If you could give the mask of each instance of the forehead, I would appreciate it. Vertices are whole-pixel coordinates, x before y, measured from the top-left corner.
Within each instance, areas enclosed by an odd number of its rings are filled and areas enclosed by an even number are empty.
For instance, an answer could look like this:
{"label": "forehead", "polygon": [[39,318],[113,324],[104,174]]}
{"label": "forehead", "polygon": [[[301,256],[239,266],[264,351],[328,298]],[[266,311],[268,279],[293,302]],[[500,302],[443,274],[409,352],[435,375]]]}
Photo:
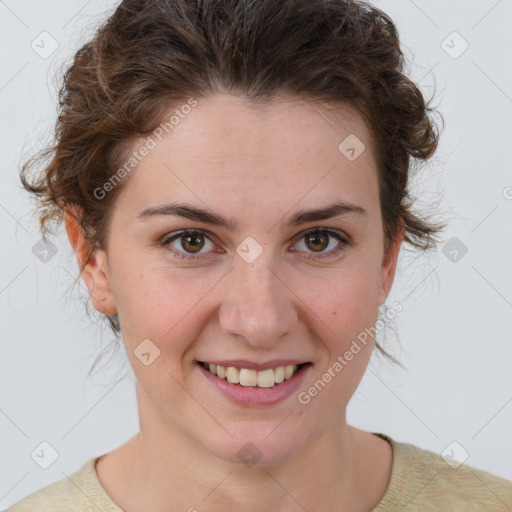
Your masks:
{"label": "forehead", "polygon": [[124,184],[126,204],[134,208],[153,205],[171,199],[176,195],[183,199],[204,198],[226,208],[226,197],[234,207],[240,208],[258,199],[271,204],[276,198],[290,206],[300,200],[326,203],[325,194],[335,201],[340,194],[352,202],[369,202],[369,196],[376,193],[377,178],[372,141],[363,119],[351,105],[330,105],[298,99],[283,99],[264,104],[255,104],[243,99],[230,96],[219,95],[197,100],[197,105],[180,116],[176,116],[172,128],[169,122],[166,131],[162,129],[179,107],[175,106],[165,116],[159,130],[132,143],[125,155],[125,159],[151,141],[152,149],[139,161]]}
{"label": "forehead", "polygon": [[[254,148],[259,153],[267,149],[276,152],[297,151],[306,141],[319,147],[330,145],[337,149],[339,143],[349,134],[357,135],[373,153],[373,143],[363,117],[353,106],[347,103],[328,103],[296,97],[279,97],[256,103],[245,98],[221,94],[198,100],[197,106],[179,119],[171,114],[181,108],[175,107],[165,115],[161,126],[165,126],[165,121],[173,117],[179,122],[170,132],[163,134],[164,144],[174,138],[180,145],[188,141],[194,144],[199,138],[202,144],[224,140],[228,136],[231,142],[244,141],[243,147],[235,147],[224,144],[215,147],[217,152],[227,155],[232,151],[240,155],[240,148],[249,151]],[[265,142],[265,147],[254,145],[260,142]]]}

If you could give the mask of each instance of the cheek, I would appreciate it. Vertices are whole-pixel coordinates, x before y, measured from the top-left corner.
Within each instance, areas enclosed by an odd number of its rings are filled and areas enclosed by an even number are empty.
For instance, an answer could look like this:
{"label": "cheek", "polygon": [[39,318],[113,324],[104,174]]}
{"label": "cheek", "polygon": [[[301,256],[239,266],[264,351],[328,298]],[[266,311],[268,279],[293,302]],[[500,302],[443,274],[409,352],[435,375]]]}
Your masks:
{"label": "cheek", "polygon": [[339,351],[348,342],[366,328],[375,323],[378,314],[377,289],[377,283],[373,276],[375,272],[365,268],[352,268],[337,274],[333,273],[328,279],[323,279],[320,286],[317,280],[317,286],[302,287],[300,298],[317,317],[322,320],[328,334],[324,341],[331,340],[330,344]]}
{"label": "cheek", "polygon": [[354,280],[346,283],[332,291],[331,301],[323,303],[323,307],[326,314],[323,318],[327,317],[324,323],[328,325],[329,329],[323,329],[322,342],[327,355],[321,362],[321,366],[308,384],[306,392],[312,396],[316,393],[323,396],[313,405],[318,414],[333,404],[337,405],[336,410],[345,407],[359,384],[365,372],[373,350],[373,329],[378,316],[378,310],[373,295],[374,286],[368,285],[364,287],[361,281]]}
{"label": "cheek", "polygon": [[202,301],[218,279],[206,279],[196,275],[192,278],[185,272],[178,273],[160,265],[159,268],[148,268],[134,272],[123,272],[119,268],[115,299],[121,324],[125,329],[123,336],[128,347],[133,350],[142,340],[148,338],[162,348],[162,355],[169,353],[177,354],[185,351],[191,340],[198,336],[202,327],[201,315],[205,306]]}
{"label": "cheek", "polygon": [[374,269],[367,266],[362,266],[357,269],[352,269],[350,274],[341,279],[338,286],[332,286],[330,290],[331,302],[323,304],[328,313],[330,329],[335,333],[328,338],[333,341],[328,346],[329,357],[325,367],[321,371],[327,373],[325,379],[329,381],[329,391],[325,395],[325,400],[332,400],[341,404],[346,404],[357,387],[366,369],[373,350],[373,339],[374,329],[378,316],[378,305],[376,297],[376,282],[374,278]]}

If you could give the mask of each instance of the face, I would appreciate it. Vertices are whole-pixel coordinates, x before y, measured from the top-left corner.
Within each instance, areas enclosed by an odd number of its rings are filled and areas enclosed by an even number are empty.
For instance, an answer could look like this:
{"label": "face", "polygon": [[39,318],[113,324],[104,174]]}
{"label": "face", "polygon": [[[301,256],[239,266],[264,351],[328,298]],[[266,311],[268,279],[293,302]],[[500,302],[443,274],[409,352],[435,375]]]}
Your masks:
{"label": "face", "polygon": [[[147,418],[141,418],[141,429],[156,420],[171,432],[179,432],[210,454],[226,461],[241,462],[239,451],[249,441],[255,446],[262,465],[281,463],[311,445],[337,424],[365,371],[373,346],[371,337],[349,361],[343,357],[361,333],[375,325],[379,308],[391,288],[401,237],[385,259],[376,165],[368,132],[361,117],[348,105],[340,109],[336,120],[318,107],[301,101],[281,101],[263,110],[252,107],[228,95],[203,99],[168,133],[164,133],[128,177],[114,207],[106,252],[97,251],[83,273],[96,309],[111,314],[117,311],[128,356],[137,380],[140,410],[150,411]],[[207,371],[199,361],[261,372],[242,370],[244,382],[260,379],[262,388],[231,383]],[[339,145],[352,133],[367,147],[354,161],[352,152],[340,151]],[[339,209],[321,218],[298,214],[323,209],[340,202],[355,208]],[[280,383],[282,370],[271,372],[261,370],[304,363],[297,373]],[[130,147],[130,155],[143,145],[146,137]],[[206,211],[210,217],[193,215],[193,209]],[[319,379],[324,383],[315,392],[310,390]],[[167,206],[167,213],[147,213]],[[168,205],[188,207],[171,210]],[[228,370],[234,380],[237,371]]]}

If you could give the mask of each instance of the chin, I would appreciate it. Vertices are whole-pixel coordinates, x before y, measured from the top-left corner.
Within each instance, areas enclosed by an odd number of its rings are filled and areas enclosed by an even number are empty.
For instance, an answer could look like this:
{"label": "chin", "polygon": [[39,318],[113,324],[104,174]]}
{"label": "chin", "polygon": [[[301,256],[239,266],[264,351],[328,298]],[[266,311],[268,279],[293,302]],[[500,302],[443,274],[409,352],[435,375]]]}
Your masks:
{"label": "chin", "polygon": [[249,468],[254,466],[263,467],[278,466],[290,460],[308,444],[307,436],[286,429],[279,425],[280,420],[264,427],[255,427],[239,430],[233,437],[223,436],[224,443],[220,443],[218,438],[212,440],[207,447],[210,452],[218,458],[227,462],[242,465]]}

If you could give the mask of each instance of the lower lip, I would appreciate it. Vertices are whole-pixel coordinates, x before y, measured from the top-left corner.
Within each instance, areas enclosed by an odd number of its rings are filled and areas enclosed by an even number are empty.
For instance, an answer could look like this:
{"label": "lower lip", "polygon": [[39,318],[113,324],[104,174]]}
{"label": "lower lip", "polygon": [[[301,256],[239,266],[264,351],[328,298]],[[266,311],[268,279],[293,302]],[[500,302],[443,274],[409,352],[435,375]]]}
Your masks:
{"label": "lower lip", "polygon": [[196,365],[200,371],[210,383],[214,385],[221,393],[232,401],[240,405],[249,406],[256,406],[271,405],[284,400],[294,393],[300,386],[312,365],[310,364],[303,367],[290,378],[269,388],[250,387],[229,383],[226,379],[222,379],[214,375],[198,363]]}

